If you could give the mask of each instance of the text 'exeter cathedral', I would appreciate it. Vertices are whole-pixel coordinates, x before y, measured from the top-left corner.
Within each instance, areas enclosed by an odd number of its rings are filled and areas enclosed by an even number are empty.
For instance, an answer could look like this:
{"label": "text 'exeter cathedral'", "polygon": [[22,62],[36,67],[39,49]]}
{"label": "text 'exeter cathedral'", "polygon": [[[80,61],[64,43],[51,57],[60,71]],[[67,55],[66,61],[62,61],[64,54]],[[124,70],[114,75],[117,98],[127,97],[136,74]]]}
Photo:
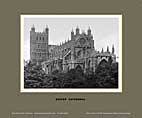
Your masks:
{"label": "text 'exeter cathedral'", "polygon": [[84,32],[80,33],[80,30],[77,26],[75,34],[73,30],[71,32],[71,40],[65,41],[66,42],[59,44],[61,45],[52,45],[48,44],[49,36],[49,29],[45,27],[45,31],[41,32],[36,32],[35,29],[34,25],[31,29],[30,34],[30,56],[31,62],[37,63],[42,65],[43,70],[48,74],[56,70],[63,72],[66,72],[71,69],[78,68],[78,67],[83,69],[85,71],[84,72],[89,69],[90,70],[95,71],[96,68],[99,63],[103,60],[108,61],[111,57],[113,64],[116,60],[116,56],[114,53],[114,46],[112,46],[112,49],[110,53],[109,48],[108,46],[107,49],[105,52],[102,48],[102,51],[101,52],[97,51],[94,47],[94,42],[93,37],[91,33],[91,29],[89,28],[87,31],[87,33]]}

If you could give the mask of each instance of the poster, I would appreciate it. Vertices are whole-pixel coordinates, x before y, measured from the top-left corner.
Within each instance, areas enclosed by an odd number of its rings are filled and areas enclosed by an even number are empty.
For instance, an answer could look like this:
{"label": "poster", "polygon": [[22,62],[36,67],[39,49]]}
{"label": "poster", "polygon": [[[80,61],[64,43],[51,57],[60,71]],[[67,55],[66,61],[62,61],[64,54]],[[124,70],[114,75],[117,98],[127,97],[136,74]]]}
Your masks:
{"label": "poster", "polygon": [[[1,34],[1,41],[0,45],[1,51],[1,112],[0,117],[8,118],[68,118],[76,117],[89,118],[141,118],[141,96],[140,92],[141,88],[141,79],[140,66],[141,59],[140,54],[141,40],[141,13],[141,1],[136,0],[136,1],[99,1],[64,1],[66,0],[57,1],[53,0],[41,1],[35,1],[31,0],[27,1],[21,1],[16,0],[12,1],[0,1],[1,20],[0,24]],[[32,74],[28,75],[28,68],[25,75],[24,68],[29,63],[29,59],[37,59],[36,66],[41,65],[42,68],[36,72],[43,71],[45,78],[51,78],[49,86],[49,81],[45,80],[38,75],[34,76]],[[111,71],[115,68],[109,68],[112,63],[117,63],[118,64],[118,76],[113,77],[117,72]],[[102,78],[102,75],[106,77],[107,72],[107,81],[103,79],[98,81],[98,77]],[[46,59],[40,63],[40,59],[34,57],[40,57]],[[37,82],[37,78],[28,80],[30,76],[35,77],[39,77]],[[95,73],[93,81],[90,72]],[[36,74],[32,67],[30,73]],[[104,69],[101,74],[99,73],[102,68]],[[75,42],[68,45],[70,42]],[[59,59],[56,61],[56,56]],[[75,78],[80,78],[79,81]],[[88,72],[90,74],[83,74]],[[117,80],[113,78],[118,77]],[[47,44],[43,43],[44,40]],[[108,68],[105,70],[106,65]]]}

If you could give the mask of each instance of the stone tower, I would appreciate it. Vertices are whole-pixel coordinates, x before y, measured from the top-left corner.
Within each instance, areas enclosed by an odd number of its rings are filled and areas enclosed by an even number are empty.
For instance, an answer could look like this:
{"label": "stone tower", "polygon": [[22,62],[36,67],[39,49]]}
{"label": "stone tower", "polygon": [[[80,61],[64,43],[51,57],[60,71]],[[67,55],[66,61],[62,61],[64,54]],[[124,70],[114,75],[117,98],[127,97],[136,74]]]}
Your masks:
{"label": "stone tower", "polygon": [[48,52],[48,44],[49,30],[47,26],[43,32],[36,32],[35,29],[34,25],[31,29],[30,34],[30,59],[33,63],[37,63],[39,64],[44,61],[46,61],[49,53]]}

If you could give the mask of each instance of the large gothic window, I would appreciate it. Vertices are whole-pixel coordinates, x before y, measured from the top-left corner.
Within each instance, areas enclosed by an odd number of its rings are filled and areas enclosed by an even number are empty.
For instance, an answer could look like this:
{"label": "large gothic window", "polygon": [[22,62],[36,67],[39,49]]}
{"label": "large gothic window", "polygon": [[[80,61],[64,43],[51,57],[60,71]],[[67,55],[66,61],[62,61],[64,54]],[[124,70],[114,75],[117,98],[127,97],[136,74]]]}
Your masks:
{"label": "large gothic window", "polygon": [[81,45],[85,44],[85,39],[83,38],[80,39],[80,43]]}

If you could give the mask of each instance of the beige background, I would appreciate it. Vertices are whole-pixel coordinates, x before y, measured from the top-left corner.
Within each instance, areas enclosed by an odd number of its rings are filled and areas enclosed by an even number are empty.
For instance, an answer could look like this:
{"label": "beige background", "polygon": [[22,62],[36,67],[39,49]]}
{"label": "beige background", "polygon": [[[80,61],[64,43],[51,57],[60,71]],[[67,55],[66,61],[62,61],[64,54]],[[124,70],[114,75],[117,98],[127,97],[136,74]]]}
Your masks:
{"label": "beige background", "polygon": [[[10,117],[10,112],[39,112],[66,111],[70,112],[71,117],[77,118],[81,114],[87,111],[92,112],[92,111],[99,112],[105,111],[106,112],[130,112],[137,118],[142,117],[141,110],[141,102],[140,95],[142,87],[141,86],[142,81],[140,72],[141,70],[141,56],[140,58],[141,50],[141,45],[142,41],[141,36],[141,28],[142,17],[141,13],[142,9],[142,0],[83,0],[23,0],[1,0],[0,3],[0,41],[0,79],[0,95],[0,105],[1,109],[0,118],[6,118]],[[20,30],[20,14],[31,14],[36,14],[105,14],[118,14],[123,13],[123,93],[95,93],[77,94],[73,94],[37,93],[27,93],[20,93]],[[69,102],[56,102],[55,99],[57,97],[85,97],[87,101]]]}

